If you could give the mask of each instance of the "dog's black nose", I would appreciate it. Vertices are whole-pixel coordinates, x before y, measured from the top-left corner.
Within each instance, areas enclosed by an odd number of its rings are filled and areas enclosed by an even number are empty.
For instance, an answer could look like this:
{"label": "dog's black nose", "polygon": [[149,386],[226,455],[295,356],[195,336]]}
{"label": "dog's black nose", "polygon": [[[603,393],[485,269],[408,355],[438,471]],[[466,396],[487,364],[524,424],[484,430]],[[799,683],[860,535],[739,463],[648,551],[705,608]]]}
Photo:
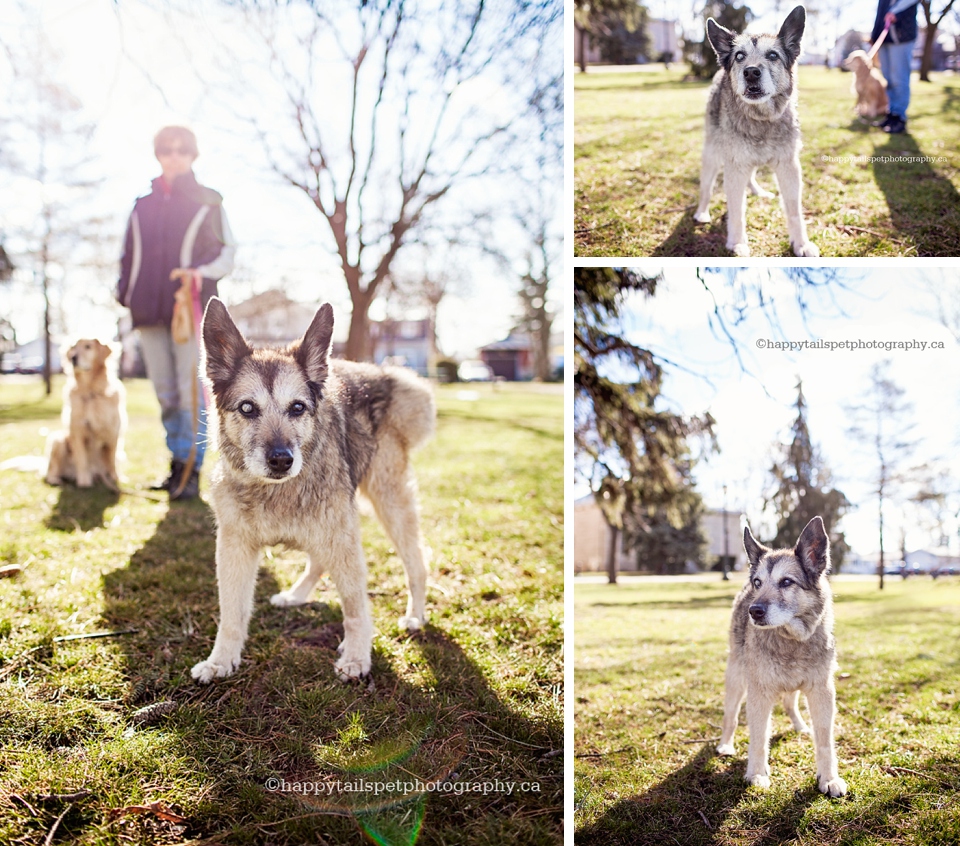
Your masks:
{"label": "dog's black nose", "polygon": [[762,72],[760,68],[755,66],[745,68],[743,72],[747,82],[752,83],[759,82],[762,75]]}
{"label": "dog's black nose", "polygon": [[290,470],[294,460],[293,452],[288,448],[284,447],[274,447],[269,452],[266,459],[269,467],[272,471],[279,473],[285,473]]}
{"label": "dog's black nose", "polygon": [[764,618],[766,609],[762,604],[754,604],[749,607],[749,613],[753,620],[759,622]]}

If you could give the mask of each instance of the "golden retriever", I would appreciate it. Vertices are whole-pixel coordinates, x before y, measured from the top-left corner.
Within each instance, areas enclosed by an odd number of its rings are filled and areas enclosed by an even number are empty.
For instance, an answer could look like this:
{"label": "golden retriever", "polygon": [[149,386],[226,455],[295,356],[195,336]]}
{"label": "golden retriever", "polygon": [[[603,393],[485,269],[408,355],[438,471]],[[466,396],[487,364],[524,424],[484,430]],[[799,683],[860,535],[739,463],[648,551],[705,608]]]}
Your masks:
{"label": "golden retriever", "polygon": [[879,70],[875,66],[868,55],[863,50],[858,50],[851,53],[844,62],[844,66],[850,69],[854,74],[852,90],[857,96],[856,112],[862,117],[867,118],[879,117],[887,114],[889,109],[886,88],[886,81]]}
{"label": "golden retriever", "polygon": [[79,488],[90,488],[97,479],[113,490],[118,490],[117,458],[126,424],[125,389],[116,377],[109,372],[106,362],[112,352],[109,346],[94,339],[80,339],[63,353],[64,369],[68,376],[64,389],[62,417],[63,430],[52,432],[47,440],[47,466],[45,477],[47,484],[59,485],[66,481],[75,481]]}

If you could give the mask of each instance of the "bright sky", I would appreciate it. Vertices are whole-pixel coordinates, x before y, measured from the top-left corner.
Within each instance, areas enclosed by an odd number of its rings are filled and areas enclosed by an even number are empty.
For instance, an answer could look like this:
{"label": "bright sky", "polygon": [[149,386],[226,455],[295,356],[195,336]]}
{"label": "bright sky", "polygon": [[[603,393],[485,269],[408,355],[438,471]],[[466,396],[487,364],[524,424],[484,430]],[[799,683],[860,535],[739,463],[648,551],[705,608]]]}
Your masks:
{"label": "bright sky", "polygon": [[[199,85],[190,67],[190,58],[208,70],[217,48],[201,29],[222,34],[223,28],[208,6],[198,32],[196,21],[171,12],[172,4],[142,0],[118,4],[107,0],[44,0],[24,5],[41,19],[45,33],[63,56],[58,76],[84,104],[86,117],[98,125],[90,153],[102,161],[105,181],[96,204],[114,218],[110,227],[119,239],[134,199],[149,189],[149,180],[160,173],[152,151],[152,137],[160,126],[176,123],[188,124],[197,133],[201,154],[194,167],[200,181],[220,191],[239,246],[237,271],[221,283],[221,295],[234,303],[268,287],[283,287],[295,299],[332,301],[344,334],[349,320],[350,302],[325,220],[300,191],[284,185],[267,171],[255,138],[238,130],[238,120],[228,121]],[[446,259],[467,282],[440,305],[439,326],[440,344],[446,353],[470,357],[478,346],[505,337],[518,310],[515,279],[489,260],[453,255]],[[117,277],[114,267],[84,282],[84,294],[66,302],[67,331],[111,336],[120,312],[109,295]],[[39,295],[13,290],[15,323],[21,342],[37,337],[41,328]],[[0,231],[19,215],[31,215],[37,204],[28,187],[0,185],[8,190],[0,215]],[[22,14],[12,2],[0,5],[0,45],[17,46],[27,37]],[[251,88],[244,113],[263,115],[277,104]],[[470,95],[487,103],[496,102],[496,91],[477,89]],[[560,273],[550,299],[562,310]],[[331,76],[331,106],[336,105],[339,87]],[[0,92],[10,84],[5,68],[0,67]],[[382,308],[375,303],[371,316],[382,317]]]}
{"label": "bright sky", "polygon": [[[910,465],[936,460],[952,469],[953,480],[960,478],[960,357],[955,339],[938,321],[936,290],[960,305],[960,270],[899,268],[866,268],[848,271],[847,290],[832,288],[830,295],[814,298],[806,330],[792,301],[792,286],[777,277],[776,269],[746,271],[765,276],[764,293],[774,296],[785,339],[797,341],[943,341],[945,350],[805,350],[794,352],[758,348],[758,342],[782,340],[757,313],[734,331],[747,373],[742,371],[727,340],[713,335],[706,321],[714,303],[695,276],[695,269],[666,269],[665,283],[652,300],[629,299],[628,337],[676,364],[667,367],[663,390],[670,407],[688,415],[709,412],[717,419],[716,431],[721,450],[697,467],[698,485],[708,507],[722,507],[722,485],[728,484],[728,507],[743,509],[752,520],[757,520],[775,442],[788,438],[795,411],[797,376],[801,377],[808,406],[808,427],[834,476],[834,483],[858,507],[845,516],[842,527],[855,551],[865,554],[876,550],[876,499],[869,494],[870,456],[845,433],[852,419],[843,406],[860,403],[872,364],[888,358],[892,363],[891,375],[913,405],[913,437],[920,440]],[[935,544],[912,505],[894,505],[887,510],[886,550],[899,549],[901,527],[906,525],[908,550]],[[716,276],[708,277],[712,289],[720,298],[727,289]],[[958,553],[957,519],[950,526],[952,552]]]}

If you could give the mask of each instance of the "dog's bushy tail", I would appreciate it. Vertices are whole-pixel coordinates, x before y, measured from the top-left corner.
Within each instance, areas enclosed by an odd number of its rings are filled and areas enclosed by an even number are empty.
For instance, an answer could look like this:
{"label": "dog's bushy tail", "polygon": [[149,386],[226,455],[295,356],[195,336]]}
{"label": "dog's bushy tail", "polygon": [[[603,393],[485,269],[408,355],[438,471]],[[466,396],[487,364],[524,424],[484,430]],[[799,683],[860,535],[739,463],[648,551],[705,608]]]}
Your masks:
{"label": "dog's bushy tail", "polygon": [[394,391],[388,415],[389,421],[401,434],[410,449],[420,446],[434,434],[436,421],[436,407],[432,388],[429,382],[423,379],[407,368],[391,367],[386,369],[394,382]]}

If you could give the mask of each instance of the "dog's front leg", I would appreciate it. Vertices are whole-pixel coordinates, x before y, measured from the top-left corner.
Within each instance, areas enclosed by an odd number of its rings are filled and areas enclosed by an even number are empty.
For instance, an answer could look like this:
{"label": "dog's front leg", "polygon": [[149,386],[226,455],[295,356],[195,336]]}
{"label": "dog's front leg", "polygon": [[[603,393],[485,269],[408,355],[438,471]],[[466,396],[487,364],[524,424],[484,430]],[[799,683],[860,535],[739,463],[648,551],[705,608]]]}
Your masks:
{"label": "dog's front leg", "polygon": [[727,248],[739,257],[748,257],[750,253],[746,233],[746,192],[752,172],[744,170],[735,165],[727,165],[724,170],[724,189],[727,200],[727,225],[728,231]]}
{"label": "dog's front leg", "polygon": [[343,527],[341,537],[330,553],[330,573],[340,596],[343,616],[344,638],[338,649],[340,656],[334,666],[339,679],[343,681],[358,679],[368,674],[371,667],[371,652],[373,627],[367,592],[367,571],[360,539],[358,515],[354,514],[348,525]]}
{"label": "dog's front leg", "polygon": [[78,488],[90,488],[93,484],[93,475],[91,465],[91,458],[89,450],[89,445],[86,440],[82,428],[75,427],[71,430],[70,439],[73,449],[73,455],[76,472],[76,483]]}
{"label": "dog's front leg", "polygon": [[230,676],[239,665],[242,650],[246,639],[252,608],[258,566],[259,548],[243,541],[235,527],[230,533],[218,527],[216,555],[220,611],[220,621],[213,649],[208,659],[195,665],[191,672],[192,677],[202,683],[209,683],[213,678]]}
{"label": "dog's front leg", "polygon": [[745,778],[751,785],[767,789],[770,785],[769,750],[770,720],[774,701],[766,692],[751,688],[747,694],[746,711],[749,730],[749,738],[748,759]]}
{"label": "dog's front leg", "polygon": [[701,223],[710,223],[709,207],[715,183],[721,169],[721,160],[708,141],[702,155],[702,162],[700,182],[700,193],[699,204],[694,216],[694,220]]}
{"label": "dog's front leg", "polygon": [[741,663],[731,654],[727,666],[725,678],[725,702],[721,738],[716,750],[719,755],[726,756],[733,755],[735,751],[733,740],[738,721],[738,716],[746,694],[747,686]]}
{"label": "dog's front leg", "polygon": [[783,203],[791,245],[795,256],[802,257],[818,257],[820,253],[816,245],[808,240],[801,205],[802,177],[800,162],[798,156],[793,159],[779,163],[776,168],[777,179]]}
{"label": "dog's front leg", "polygon": [[826,683],[817,685],[806,692],[811,718],[815,748],[815,757],[819,791],[832,797],[843,796],[847,791],[847,785],[839,775],[834,741],[835,691],[832,678],[828,678]]}

